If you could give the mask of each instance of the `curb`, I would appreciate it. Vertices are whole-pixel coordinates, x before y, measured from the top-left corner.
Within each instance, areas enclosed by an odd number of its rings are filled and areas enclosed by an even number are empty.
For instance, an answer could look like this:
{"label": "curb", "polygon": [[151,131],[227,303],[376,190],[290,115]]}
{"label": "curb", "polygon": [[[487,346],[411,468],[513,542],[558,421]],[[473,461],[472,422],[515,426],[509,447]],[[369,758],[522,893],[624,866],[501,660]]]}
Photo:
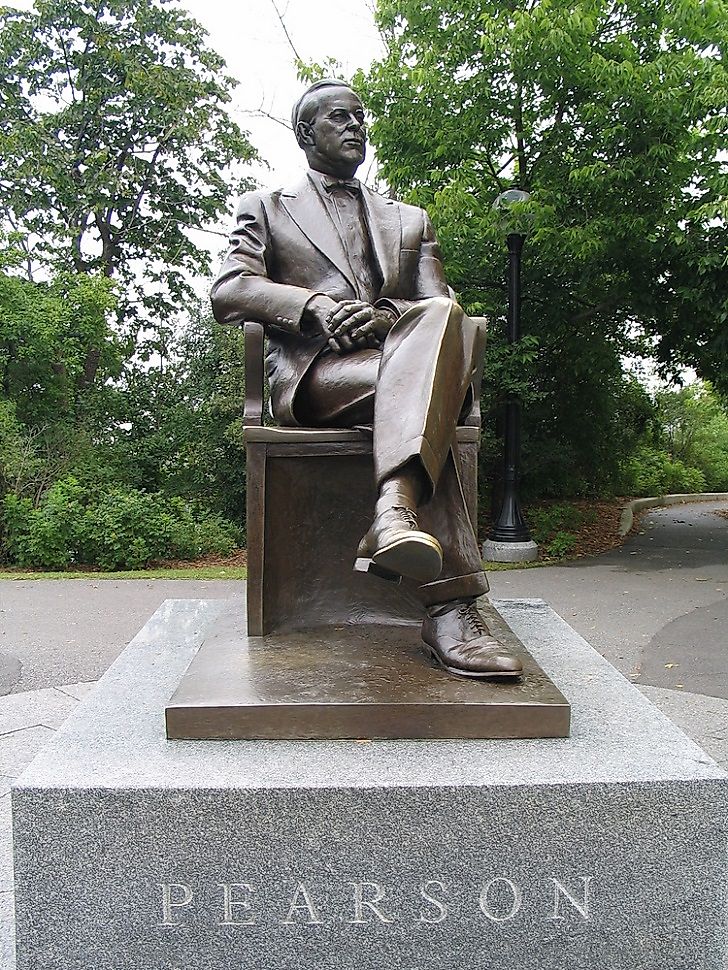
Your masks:
{"label": "curb", "polygon": [[678,504],[685,504],[704,501],[728,501],[728,492],[722,493],[696,493],[674,494],[636,499],[628,503],[622,510],[619,527],[619,535],[623,538],[631,529],[634,522],[634,514],[653,507],[665,507]]}

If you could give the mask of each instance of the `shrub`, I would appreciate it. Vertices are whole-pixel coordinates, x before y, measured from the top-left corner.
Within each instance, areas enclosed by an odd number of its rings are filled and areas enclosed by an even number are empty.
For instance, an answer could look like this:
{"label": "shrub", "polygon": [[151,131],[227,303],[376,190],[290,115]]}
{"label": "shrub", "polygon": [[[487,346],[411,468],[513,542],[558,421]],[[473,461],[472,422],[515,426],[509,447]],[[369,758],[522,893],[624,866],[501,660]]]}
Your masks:
{"label": "shrub", "polygon": [[627,494],[647,496],[676,493],[687,493],[704,491],[706,487],[706,478],[701,470],[688,466],[680,460],[671,458],[665,451],[648,445],[641,445],[623,467],[622,489]]}
{"label": "shrub", "polygon": [[53,484],[37,508],[28,500],[9,495],[3,501],[5,559],[24,567],[64,568],[75,563],[96,566],[105,570],[142,568],[151,562],[166,559],[193,559],[208,553],[228,554],[242,541],[239,528],[221,515],[182,499],[120,486],[103,489],[84,488],[74,478],[67,478]]}
{"label": "shrub", "polygon": [[58,481],[48,490],[41,505],[36,508],[30,499],[8,494],[3,501],[4,523],[4,552],[9,561],[22,566],[39,566],[52,569],[61,569],[76,561],[84,512],[83,505],[84,491],[75,479],[70,477]]}
{"label": "shrub", "polygon": [[549,506],[528,507],[526,518],[533,538],[548,558],[563,559],[573,552],[577,542],[577,537],[572,530],[576,530],[586,523],[597,520],[597,512],[593,509],[581,509],[569,503],[562,503]]}
{"label": "shrub", "polygon": [[577,538],[574,534],[564,531],[558,531],[544,547],[545,554],[550,558],[562,559],[569,555],[573,550],[577,542]]}

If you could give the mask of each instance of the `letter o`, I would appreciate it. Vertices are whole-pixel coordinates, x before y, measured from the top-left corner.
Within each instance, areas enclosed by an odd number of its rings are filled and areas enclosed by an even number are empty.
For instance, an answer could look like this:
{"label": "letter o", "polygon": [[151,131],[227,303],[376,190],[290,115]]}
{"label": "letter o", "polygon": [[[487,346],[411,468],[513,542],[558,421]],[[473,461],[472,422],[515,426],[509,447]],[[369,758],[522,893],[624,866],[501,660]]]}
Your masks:
{"label": "letter o", "polygon": [[[500,923],[505,922],[514,918],[520,910],[522,902],[522,895],[520,890],[511,880],[504,877],[496,877],[488,882],[483,888],[481,892],[479,901],[480,909],[487,918],[494,922]],[[512,895],[513,899],[512,905],[510,911],[504,915],[496,915],[490,910],[488,902],[488,897],[491,890],[497,883],[501,883],[509,889]]]}

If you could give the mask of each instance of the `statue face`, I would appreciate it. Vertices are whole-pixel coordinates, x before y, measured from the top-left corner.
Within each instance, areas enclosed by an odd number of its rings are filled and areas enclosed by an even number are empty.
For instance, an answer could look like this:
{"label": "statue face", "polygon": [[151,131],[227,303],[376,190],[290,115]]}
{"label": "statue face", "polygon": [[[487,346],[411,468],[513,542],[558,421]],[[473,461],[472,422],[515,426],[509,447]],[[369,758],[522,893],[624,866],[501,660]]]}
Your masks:
{"label": "statue face", "polygon": [[349,89],[336,87],[322,89],[318,99],[315,117],[308,125],[302,142],[311,168],[337,177],[350,178],[365,158],[366,148],[366,131],[363,108],[359,98]]}

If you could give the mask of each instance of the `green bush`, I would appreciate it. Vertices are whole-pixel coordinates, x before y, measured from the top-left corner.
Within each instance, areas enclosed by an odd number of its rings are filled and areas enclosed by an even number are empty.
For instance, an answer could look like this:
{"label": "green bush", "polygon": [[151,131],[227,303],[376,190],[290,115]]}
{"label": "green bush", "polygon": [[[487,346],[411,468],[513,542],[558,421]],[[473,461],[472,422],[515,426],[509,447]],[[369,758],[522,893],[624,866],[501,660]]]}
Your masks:
{"label": "green bush", "polygon": [[550,558],[562,559],[569,555],[573,550],[577,542],[577,538],[574,534],[564,531],[558,531],[546,544],[544,548],[545,554]]}
{"label": "green bush", "polygon": [[73,477],[55,482],[37,508],[28,500],[9,495],[3,500],[4,535],[4,555],[7,561],[21,566],[61,569],[71,565],[93,565],[105,570],[142,568],[152,562],[167,559],[194,559],[207,553],[228,554],[241,542],[240,528],[220,515],[182,499],[120,486],[103,489],[84,488]]}
{"label": "green bush", "polygon": [[641,445],[623,466],[622,490],[626,494],[642,496],[650,496],[674,493],[688,493],[704,491],[706,487],[706,478],[702,471],[697,468],[689,466],[680,460],[671,458],[664,450],[647,445]]}
{"label": "green bush", "polygon": [[12,563],[24,566],[42,566],[52,569],[62,569],[75,561],[79,542],[79,526],[84,516],[84,491],[74,478],[59,480],[48,490],[40,507],[35,507],[30,499],[8,494],[3,501],[4,523],[4,557]]}
{"label": "green bush", "polygon": [[559,559],[567,557],[573,550],[577,542],[577,537],[572,530],[578,530],[582,525],[596,520],[597,514],[594,509],[581,509],[569,503],[562,503],[553,505],[529,507],[525,516],[533,538],[542,549],[547,557]]}
{"label": "green bush", "polygon": [[560,504],[551,506],[529,508],[527,518],[534,541],[543,546],[556,532],[576,528],[581,524],[582,518],[579,511],[575,506],[567,504]]}

